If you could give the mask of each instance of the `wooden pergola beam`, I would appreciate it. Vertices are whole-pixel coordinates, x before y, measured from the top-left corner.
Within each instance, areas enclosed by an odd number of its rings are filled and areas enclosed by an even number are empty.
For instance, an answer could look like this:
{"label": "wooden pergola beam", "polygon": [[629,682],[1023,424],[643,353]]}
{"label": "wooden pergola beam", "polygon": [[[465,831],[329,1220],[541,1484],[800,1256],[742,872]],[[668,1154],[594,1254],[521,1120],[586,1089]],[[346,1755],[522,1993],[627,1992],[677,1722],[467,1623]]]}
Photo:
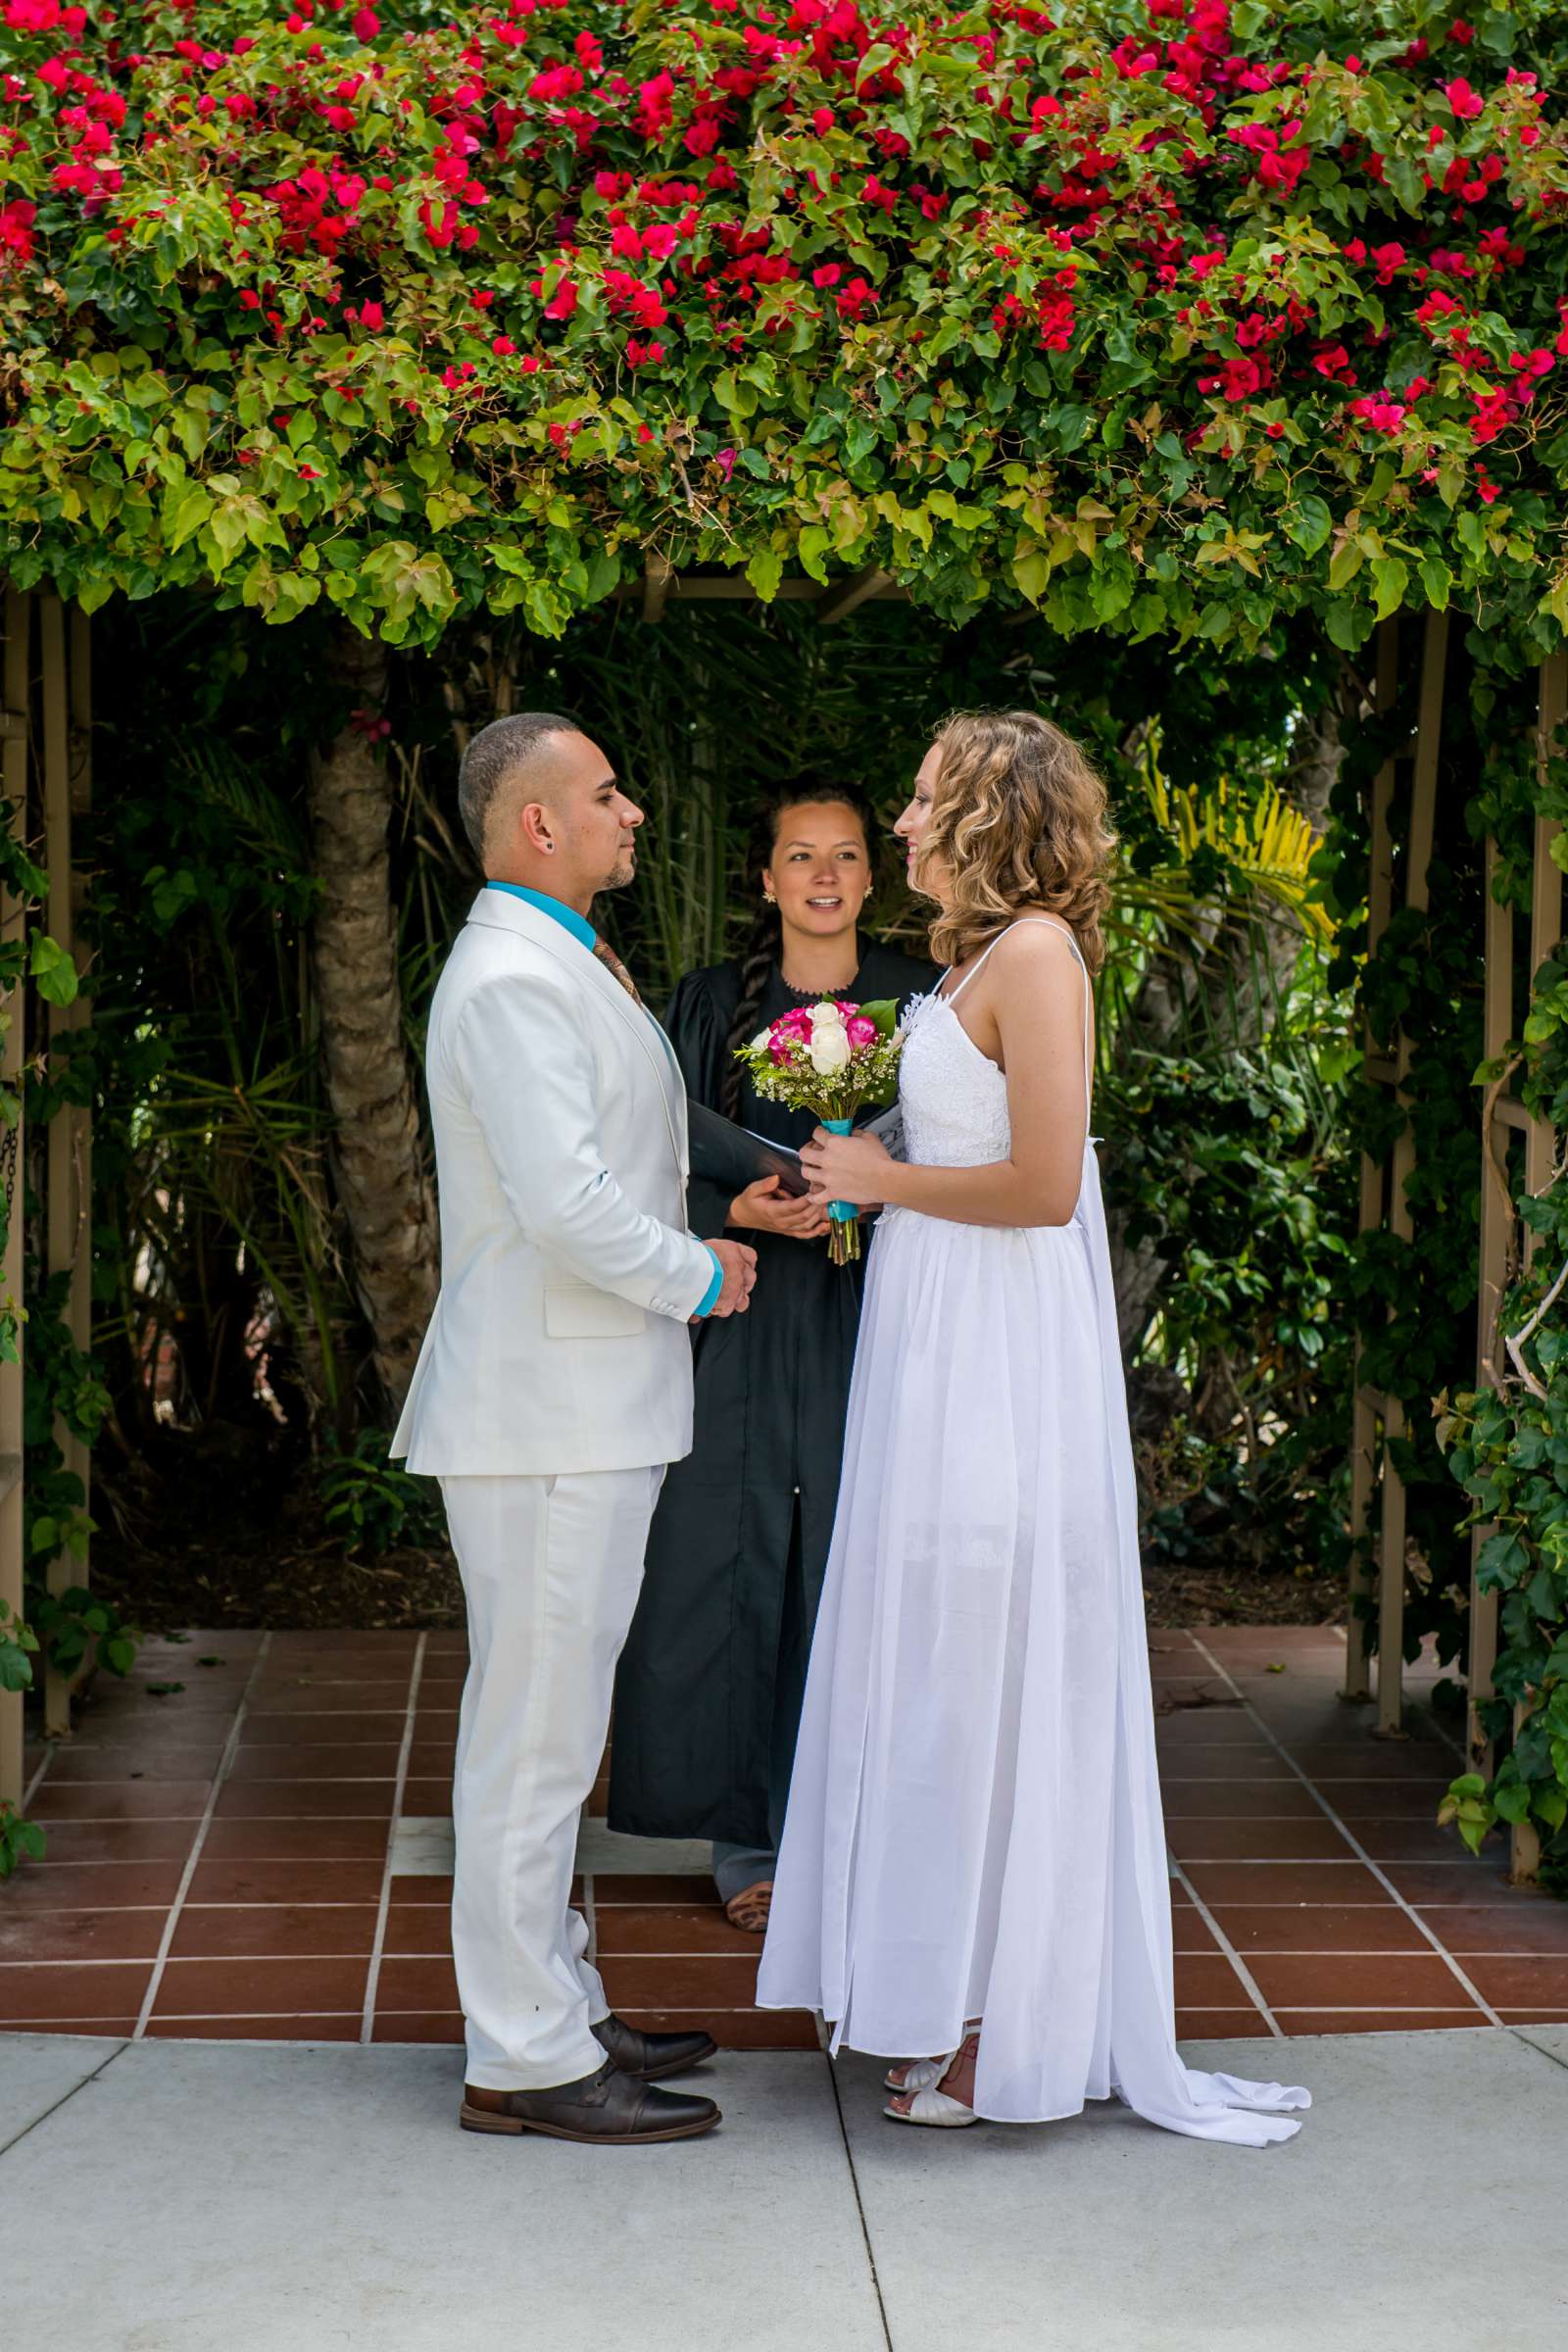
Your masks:
{"label": "wooden pergola beam", "polygon": [[849,616],[870,598],[880,595],[894,585],[892,575],[878,566],[868,566],[822,593],[815,606],[815,618],[824,626]]}
{"label": "wooden pergola beam", "polygon": [[[638,601],[643,620],[656,623],[663,617],[671,602],[756,603],[761,601],[743,571],[676,571],[662,557],[651,553],[642,579],[614,589],[612,602]],[[773,602],[805,602],[814,605],[818,618],[826,624],[844,618],[871,598],[889,602],[908,602],[908,591],[878,567],[868,567],[827,588],[808,576],[782,578],[774,591]]]}

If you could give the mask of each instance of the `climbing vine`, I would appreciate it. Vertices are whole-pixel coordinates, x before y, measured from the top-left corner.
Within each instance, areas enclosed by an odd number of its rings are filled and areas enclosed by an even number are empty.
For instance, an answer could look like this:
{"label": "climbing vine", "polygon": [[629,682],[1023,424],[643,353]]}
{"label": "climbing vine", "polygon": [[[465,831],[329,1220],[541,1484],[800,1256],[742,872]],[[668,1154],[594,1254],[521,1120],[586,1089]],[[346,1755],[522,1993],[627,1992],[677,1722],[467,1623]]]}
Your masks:
{"label": "climbing vine", "polygon": [[[81,1480],[67,1468],[55,1437],[57,1420],[90,1445],[97,1435],[109,1398],[92,1361],[74,1344],[64,1316],[69,1275],[48,1276],[28,1264],[24,1298],[0,1289],[0,1362],[20,1363],[25,1325],[24,1609],[21,1617],[0,1603],[0,1691],[21,1692],[33,1687],[36,1659],[72,1676],[91,1657],[114,1673],[125,1673],[134,1657],[135,1634],[115,1605],[74,1585],[51,1592],[47,1571],[58,1554],[81,1556],[89,1530]],[[20,1016],[24,981],[44,1004],[67,1007],[78,993],[78,975],[71,956],[33,919],[47,896],[47,877],[19,837],[17,810],[0,825],[0,881],[26,918],[14,936],[0,943],[0,1038]],[[87,1083],[84,1056],[62,1054],[25,1062],[19,1087],[0,1083],[0,1256],[27,1204],[26,1169],[18,1146],[24,1118],[33,1132]],[[0,1879],[8,1875],[23,1855],[42,1852],[43,1833],[8,1805],[0,1810]]]}
{"label": "climbing vine", "polygon": [[[1482,1728],[1506,1750],[1492,1781],[1472,1772],[1455,1779],[1443,1812],[1474,1848],[1496,1821],[1533,1826],[1542,1839],[1542,1882],[1568,1894],[1568,1323],[1556,1308],[1568,1280],[1568,1179],[1558,1172],[1541,1194],[1521,1200],[1529,1256],[1502,1299],[1497,1324],[1498,1381],[1438,1397],[1438,1436],[1470,1501],[1466,1527],[1483,1531],[1477,1577],[1483,1589],[1499,1595],[1499,1646],[1494,1677],[1495,1695],[1480,1702]],[[1499,898],[1521,909],[1529,906],[1534,817],[1568,817],[1568,753],[1560,740],[1541,771],[1528,733],[1506,722],[1512,681],[1505,677],[1480,686],[1487,720],[1502,719],[1487,779],[1487,811],[1500,847],[1495,883]],[[1568,951],[1559,950],[1537,970],[1522,1034],[1476,1073],[1486,1087],[1511,1084],[1559,1138],[1568,1127]]]}

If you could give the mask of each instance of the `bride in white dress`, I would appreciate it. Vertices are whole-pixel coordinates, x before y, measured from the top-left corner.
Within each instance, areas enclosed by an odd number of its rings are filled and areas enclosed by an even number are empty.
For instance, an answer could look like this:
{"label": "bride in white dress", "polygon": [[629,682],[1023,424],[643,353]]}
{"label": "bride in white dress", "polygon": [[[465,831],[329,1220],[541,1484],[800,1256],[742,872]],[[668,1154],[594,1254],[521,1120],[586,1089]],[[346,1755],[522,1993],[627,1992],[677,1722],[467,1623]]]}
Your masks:
{"label": "bride in white dress", "polygon": [[820,1136],[804,1155],[821,1197],[885,1205],[871,1252],[835,1531],[813,1648],[758,1993],[761,2007],[817,2009],[833,2024],[833,2045],[917,2061],[890,2074],[888,2115],[910,2123],[1043,2122],[1114,2094],[1151,2122],[1196,2136],[1263,2146],[1300,2128],[1272,2111],[1309,2106],[1304,2089],[1189,2070],[1175,2051],[1170,1906],[1138,1550],[1133,1469],[1098,1168],[1087,1132],[1092,1059],[1089,971],[1099,960],[1109,851],[1102,787],[1075,744],[1040,715],[1016,712],[958,715],[940,731],[898,826],[917,887],[938,904],[932,952],[952,969],[910,1016],[900,1083],[906,1162],[893,1162],[875,1138]]}

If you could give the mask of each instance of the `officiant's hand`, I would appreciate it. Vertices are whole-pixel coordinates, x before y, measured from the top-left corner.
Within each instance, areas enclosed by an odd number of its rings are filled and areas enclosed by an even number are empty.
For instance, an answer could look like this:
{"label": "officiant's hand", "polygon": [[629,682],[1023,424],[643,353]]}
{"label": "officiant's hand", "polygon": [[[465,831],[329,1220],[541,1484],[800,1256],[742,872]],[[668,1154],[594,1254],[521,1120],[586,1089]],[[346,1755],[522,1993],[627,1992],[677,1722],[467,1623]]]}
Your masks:
{"label": "officiant's hand", "polygon": [[727,1223],[736,1229],[764,1231],[806,1241],[819,1238],[828,1231],[830,1221],[822,1204],[806,1196],[793,1196],[784,1190],[781,1178],[772,1174],[754,1183],[735,1198],[730,1206]]}
{"label": "officiant's hand", "polygon": [[879,1138],[862,1131],[841,1136],[819,1126],[810,1142],[801,1152],[802,1166],[811,1181],[811,1201],[839,1200],[858,1207],[879,1206],[886,1200],[888,1171],[896,1164]]}
{"label": "officiant's hand", "polygon": [[706,1319],[713,1320],[748,1311],[751,1294],[756,1282],[757,1251],[748,1245],[719,1240],[707,1244],[718,1260],[723,1274],[722,1287]]}

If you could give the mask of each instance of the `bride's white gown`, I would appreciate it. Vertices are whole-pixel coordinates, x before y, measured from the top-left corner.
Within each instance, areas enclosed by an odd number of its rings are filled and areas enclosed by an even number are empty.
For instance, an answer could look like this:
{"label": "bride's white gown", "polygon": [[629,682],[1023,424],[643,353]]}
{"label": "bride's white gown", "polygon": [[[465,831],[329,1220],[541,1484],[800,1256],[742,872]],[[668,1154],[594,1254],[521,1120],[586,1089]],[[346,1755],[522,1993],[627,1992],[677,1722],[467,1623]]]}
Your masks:
{"label": "bride's white gown", "polygon": [[[1111,2094],[1156,2125],[1201,2137],[1258,2145],[1290,2137],[1299,2125],[1260,2111],[1308,2107],[1306,2090],[1187,2069],[1175,2051],[1170,1906],[1138,1548],[1133,1468],[1098,1166],[1086,1143],[1080,1199],[1068,1225],[1007,1229],[961,1224],[893,1207],[881,1216],[870,1257],[835,1531],[814,1641],[758,1995],[761,2007],[819,2009],[834,2026],[833,2043],[899,2058],[953,2052],[968,2020],[983,2019],[974,2106],[983,2117],[1017,2123],[1059,2119]],[[1009,1152],[1005,1079],[961,1027],[952,999],[921,999],[909,1020],[900,1087],[907,1158],[946,1166],[993,1163]]]}

